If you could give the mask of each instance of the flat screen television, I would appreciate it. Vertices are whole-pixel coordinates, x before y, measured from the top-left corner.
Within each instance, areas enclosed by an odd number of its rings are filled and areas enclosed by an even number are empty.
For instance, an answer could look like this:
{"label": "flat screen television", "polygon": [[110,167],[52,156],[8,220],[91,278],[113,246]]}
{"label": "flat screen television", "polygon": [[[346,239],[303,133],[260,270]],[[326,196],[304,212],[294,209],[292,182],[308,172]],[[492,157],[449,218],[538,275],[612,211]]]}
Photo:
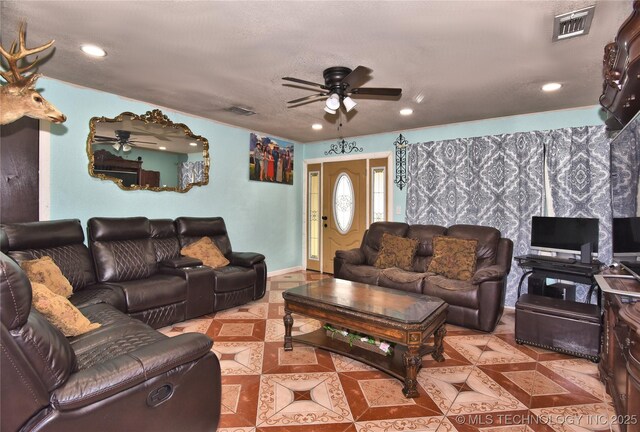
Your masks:
{"label": "flat screen television", "polygon": [[613,258],[617,258],[640,257],[640,217],[628,217],[624,218],[613,218],[612,233]]}
{"label": "flat screen television", "polygon": [[531,242],[532,250],[548,251],[575,254],[580,254],[582,245],[588,243],[592,243],[592,252],[597,255],[598,249],[599,227],[599,218],[593,218],[544,217],[535,215],[532,219]]}

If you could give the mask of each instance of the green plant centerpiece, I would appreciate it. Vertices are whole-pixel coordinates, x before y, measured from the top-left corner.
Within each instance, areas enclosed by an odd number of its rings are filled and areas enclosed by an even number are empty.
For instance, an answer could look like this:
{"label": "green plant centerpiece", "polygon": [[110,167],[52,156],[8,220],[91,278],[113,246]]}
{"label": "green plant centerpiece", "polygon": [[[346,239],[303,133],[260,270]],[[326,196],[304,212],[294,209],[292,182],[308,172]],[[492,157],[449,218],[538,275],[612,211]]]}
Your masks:
{"label": "green plant centerpiece", "polygon": [[338,339],[348,343],[351,348],[355,345],[373,352],[381,351],[381,354],[388,356],[393,355],[394,347],[395,344],[372,337],[368,335],[352,331],[345,328],[336,328],[329,324],[325,324],[323,327],[326,331],[327,335]]}

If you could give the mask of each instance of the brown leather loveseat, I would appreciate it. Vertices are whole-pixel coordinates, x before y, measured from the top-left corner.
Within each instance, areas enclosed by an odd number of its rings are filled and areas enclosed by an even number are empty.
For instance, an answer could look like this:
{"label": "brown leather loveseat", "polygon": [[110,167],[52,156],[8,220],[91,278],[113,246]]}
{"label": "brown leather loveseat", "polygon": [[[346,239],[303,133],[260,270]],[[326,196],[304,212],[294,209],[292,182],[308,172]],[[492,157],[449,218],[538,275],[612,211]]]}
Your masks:
{"label": "brown leather loveseat", "polygon": [[[334,276],[337,278],[430,295],[441,298],[449,304],[447,322],[457,325],[489,332],[493,330],[500,319],[504,306],[506,279],[511,267],[513,244],[511,240],[501,237],[500,231],[492,227],[465,225],[455,225],[448,228],[434,225],[410,225],[398,222],[378,222],[372,224],[365,234],[360,248],[343,251],[337,251],[334,260]],[[434,236],[449,236],[464,239],[474,239],[478,241],[476,252],[476,272],[470,281],[448,279],[443,276],[427,272],[433,253],[432,241]],[[383,233],[419,240],[411,271],[396,268],[381,269],[374,266],[380,250]]]}

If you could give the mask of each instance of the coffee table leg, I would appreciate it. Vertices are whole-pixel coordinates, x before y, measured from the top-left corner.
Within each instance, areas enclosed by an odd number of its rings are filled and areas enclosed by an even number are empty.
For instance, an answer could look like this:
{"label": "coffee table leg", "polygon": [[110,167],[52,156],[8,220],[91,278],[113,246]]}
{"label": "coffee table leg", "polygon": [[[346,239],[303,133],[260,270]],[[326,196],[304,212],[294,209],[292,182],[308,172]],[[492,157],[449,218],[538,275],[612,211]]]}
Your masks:
{"label": "coffee table leg", "polygon": [[419,346],[409,346],[407,350],[403,355],[403,361],[405,368],[405,375],[403,393],[406,398],[414,398],[420,396],[416,388],[417,382],[417,374],[422,362],[422,358],[419,354]]}
{"label": "coffee table leg", "polygon": [[285,331],[284,342],[284,350],[289,351],[293,350],[292,341],[292,333],[293,319],[290,311],[285,309],[285,314],[283,318],[284,322]]}
{"label": "coffee table leg", "polygon": [[434,350],[432,354],[433,359],[439,362],[443,362],[445,360],[443,354],[444,351],[443,340],[447,332],[444,324],[439,328],[438,328],[434,334]]}

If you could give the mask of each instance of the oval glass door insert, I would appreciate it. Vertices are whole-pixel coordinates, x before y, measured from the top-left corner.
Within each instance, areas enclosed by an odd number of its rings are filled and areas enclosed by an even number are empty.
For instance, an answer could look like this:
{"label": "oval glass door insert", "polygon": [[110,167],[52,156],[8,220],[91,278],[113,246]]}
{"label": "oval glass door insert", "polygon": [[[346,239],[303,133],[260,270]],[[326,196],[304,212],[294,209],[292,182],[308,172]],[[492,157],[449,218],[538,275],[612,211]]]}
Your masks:
{"label": "oval glass door insert", "polygon": [[351,227],[353,220],[355,209],[354,191],[352,182],[347,173],[341,173],[338,177],[335,184],[333,198],[333,210],[334,218],[338,231],[342,234],[347,233]]}

